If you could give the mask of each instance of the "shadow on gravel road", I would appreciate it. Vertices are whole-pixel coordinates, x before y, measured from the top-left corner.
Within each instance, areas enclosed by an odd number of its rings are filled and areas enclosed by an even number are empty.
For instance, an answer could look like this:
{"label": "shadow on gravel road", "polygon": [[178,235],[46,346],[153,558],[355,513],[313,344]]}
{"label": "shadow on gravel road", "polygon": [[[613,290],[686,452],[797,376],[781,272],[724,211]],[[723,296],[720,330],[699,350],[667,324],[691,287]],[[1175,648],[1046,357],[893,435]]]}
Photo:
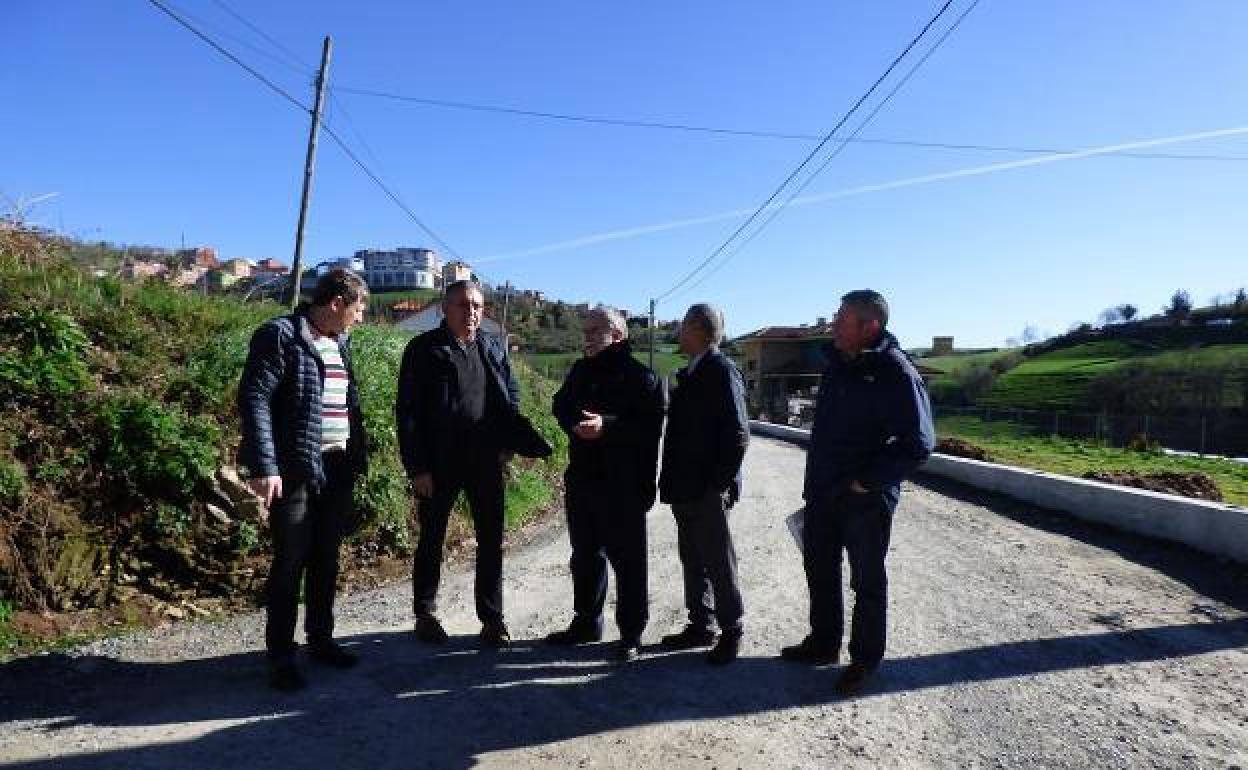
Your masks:
{"label": "shadow on gravel road", "polygon": [[1203,553],[1184,545],[1127,533],[1093,522],[1084,521],[1066,513],[1048,510],[939,477],[920,474],[913,482],[946,497],[985,509],[1033,528],[1066,537],[1113,552],[1127,560],[1161,573],[1188,586],[1198,593],[1248,613],[1248,566],[1243,565]]}
{"label": "shadow on gravel road", "polygon": [[[836,668],[813,670],[771,658],[745,657],[726,669],[708,667],[699,654],[648,654],[626,667],[604,662],[610,647],[597,644],[568,651],[525,641],[502,653],[478,652],[471,638],[458,637],[440,649],[418,645],[407,632],[363,635],[343,640],[362,653],[361,665],[347,673],[308,666],[310,688],[294,696],[281,696],[264,688],[264,658],[257,652],[173,663],[131,663],[50,655],[0,666],[0,720],[54,719],[43,738],[60,756],[0,765],[35,770],[190,768],[470,768],[489,752],[531,747],[628,728],[671,722],[739,717],[836,702],[831,690]],[[887,661],[873,690],[864,697],[1114,665],[1166,660],[1248,646],[1248,618],[1020,641]],[[68,746],[63,728],[82,725],[107,728],[92,738],[112,747]]]}

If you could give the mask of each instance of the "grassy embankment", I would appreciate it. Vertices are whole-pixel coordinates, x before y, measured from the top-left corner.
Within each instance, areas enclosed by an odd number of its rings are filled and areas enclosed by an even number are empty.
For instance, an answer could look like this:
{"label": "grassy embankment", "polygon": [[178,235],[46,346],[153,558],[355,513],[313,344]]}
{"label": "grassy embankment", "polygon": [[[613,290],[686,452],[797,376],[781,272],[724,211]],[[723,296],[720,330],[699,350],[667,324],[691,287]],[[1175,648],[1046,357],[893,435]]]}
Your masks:
{"label": "grassy embankment", "polygon": [[[234,396],[249,337],[260,322],[285,311],[278,306],[202,296],[155,283],[137,284],[93,276],[67,258],[64,246],[10,229],[0,231],[0,657],[102,628],[194,614],[201,607],[247,606],[263,586],[267,547],[267,529],[214,492],[214,474],[234,458],[239,434]],[[412,544],[411,502],[397,457],[392,411],[399,356],[409,336],[384,325],[365,325],[352,338],[371,444],[371,470],[356,488],[357,503],[368,517],[349,549],[357,565],[384,557],[404,561]],[[517,526],[554,501],[566,453],[566,439],[547,413],[553,387],[520,362],[524,409],[558,449],[550,462],[516,461],[508,487],[508,526]]]}
{"label": "grassy embankment", "polygon": [[1082,344],[1043,354],[1027,360],[1000,376],[986,396],[979,401],[980,406],[1045,410],[1096,410],[1087,407],[1089,386],[1099,376],[1130,363],[1144,362],[1158,368],[1194,370],[1231,365],[1248,366],[1248,344],[1217,344],[1188,350],[1162,349],[1129,340],[1107,340]]}
{"label": "grassy embankment", "polygon": [[1094,443],[1039,434],[1023,426],[1003,421],[984,421],[977,417],[941,417],[937,421],[937,435],[962,438],[988,451],[995,462],[1078,477],[1089,471],[1131,471],[1139,473],[1172,472],[1204,472],[1215,480],[1227,503],[1248,507],[1248,464],[1222,459],[1175,456],[1156,451],[1139,451],[1101,446]]}

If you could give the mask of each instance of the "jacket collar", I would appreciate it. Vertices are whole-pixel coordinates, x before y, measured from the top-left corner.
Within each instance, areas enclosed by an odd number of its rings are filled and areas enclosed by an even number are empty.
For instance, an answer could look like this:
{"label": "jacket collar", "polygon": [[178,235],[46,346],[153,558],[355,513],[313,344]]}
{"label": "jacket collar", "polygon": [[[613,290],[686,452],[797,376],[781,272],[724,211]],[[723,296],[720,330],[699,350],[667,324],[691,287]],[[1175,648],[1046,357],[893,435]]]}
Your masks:
{"label": "jacket collar", "polygon": [[899,343],[890,332],[884,331],[874,345],[864,349],[858,356],[851,359],[846,359],[832,342],[824,345],[822,349],[831,367],[838,368],[852,368],[876,365],[881,357],[887,355],[893,349],[899,347]]}
{"label": "jacket collar", "polygon": [[632,353],[631,343],[627,340],[622,340],[606,347],[595,356],[589,358],[588,360],[592,362],[607,361],[615,359],[631,357]]}
{"label": "jacket collar", "polygon": [[696,364],[690,372],[690,366],[694,363],[691,359],[691,362],[677,371],[678,379],[687,380],[689,378],[707,370],[707,363],[720,357],[723,355],[717,346],[706,350],[701,356],[697,358]]}

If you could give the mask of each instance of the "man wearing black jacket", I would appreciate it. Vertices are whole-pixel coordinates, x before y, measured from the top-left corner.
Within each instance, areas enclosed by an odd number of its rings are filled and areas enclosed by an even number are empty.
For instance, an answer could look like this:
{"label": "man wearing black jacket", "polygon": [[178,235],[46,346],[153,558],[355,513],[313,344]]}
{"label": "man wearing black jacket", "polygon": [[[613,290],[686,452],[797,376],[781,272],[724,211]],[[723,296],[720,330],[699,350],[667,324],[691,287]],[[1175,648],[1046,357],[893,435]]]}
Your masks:
{"label": "man wearing black jacket", "polygon": [[368,296],[362,279],[348,271],[335,268],[321,277],[310,304],[289,315],[269,320],[254,333],[238,390],[238,407],[242,421],[241,466],[247,471],[251,488],[263,501],[268,513],[274,553],[267,586],[266,639],[272,687],[285,691],[299,690],[306,683],[295,665],[295,632],[300,582],[304,586],[309,657],[338,668],[354,665],[356,657],[333,642],[333,606],[341,540],[355,518],[351,515],[354,480],[367,470],[367,446],[358,391],[353,373],[347,331],[361,320]]}
{"label": "man wearing black jacket", "polygon": [[749,430],[742,377],[733,362],[717,349],[725,328],[720,310],[704,303],[691,305],[680,327],[680,350],[691,358],[687,367],[677,373],[677,384],[671,395],[660,482],[661,500],[670,504],[676,520],[688,623],[682,631],[662,638],[663,645],[670,649],[690,649],[715,643],[717,625],[721,634],[706,660],[713,664],[725,664],[737,659],[742,635],[743,604],[738,584],[737,559],[729,527],[728,512],[741,495],[741,467],[748,444]]}
{"label": "man wearing black jacket", "polygon": [[570,461],[565,476],[567,520],[572,549],[570,564],[573,581],[574,617],[569,626],[546,637],[554,645],[572,645],[601,640],[608,580],[607,564],[614,569],[617,586],[616,620],[621,635],[616,657],[624,663],[637,657],[648,616],[646,514],[654,503],[658,450],[664,411],[664,392],[656,375],[633,357],[623,316],[613,308],[597,307],[584,320],[585,357],[576,362],[553,400],[553,413],[570,437]]}
{"label": "man wearing black jacket", "polygon": [[458,281],[446,287],[443,305],[445,321],[438,327],[411,340],[401,361],[396,400],[396,421],[401,457],[417,499],[420,530],[413,571],[413,600],[416,638],[429,643],[445,642],[448,636],[435,614],[445,537],[451,509],[462,490],[467,495],[477,542],[477,555],[474,592],[483,645],[496,648],[509,646],[511,639],[504,621],[502,589],[502,551],[504,520],[504,467],[509,457],[506,448],[519,406],[519,388],[513,376],[504,343],[480,330],[485,300],[478,285],[470,281]]}
{"label": "man wearing black jacket", "polygon": [[805,514],[802,552],[810,597],[811,632],[800,644],[782,649],[785,660],[822,665],[838,661],[843,631],[842,550],[848,554],[855,600],[849,648],[851,660],[834,687],[842,696],[861,692],[885,654],[887,583],[885,567],[893,514],[899,500],[901,481],[930,455],[935,439],[926,387],[910,360],[886,328],[889,310],[883,295],[869,289],[846,293],[833,325],[833,345],[826,351],[829,361],[820,382],[804,481]]}

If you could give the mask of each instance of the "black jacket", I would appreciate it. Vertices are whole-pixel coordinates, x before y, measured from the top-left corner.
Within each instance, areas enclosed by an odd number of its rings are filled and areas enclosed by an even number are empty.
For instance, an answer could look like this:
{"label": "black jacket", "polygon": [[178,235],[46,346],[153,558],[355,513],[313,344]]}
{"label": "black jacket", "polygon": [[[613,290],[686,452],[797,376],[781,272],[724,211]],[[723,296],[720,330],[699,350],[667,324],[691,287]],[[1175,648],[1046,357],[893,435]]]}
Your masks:
{"label": "black jacket", "polygon": [[825,351],[829,362],[821,378],[805,471],[804,498],[809,502],[829,500],[845,493],[850,482],[857,480],[871,492],[882,495],[891,508],[897,504],[901,480],[929,457],[934,444],[934,432],[927,389],[913,364],[892,335],[885,333],[875,346],[848,360],[831,346]]}
{"label": "black jacket", "polygon": [[[324,378],[324,364],[313,345],[312,328],[302,307],[293,314],[272,319],[261,326],[252,336],[237,395],[237,404],[242,420],[242,438],[238,461],[254,477],[280,475],[285,482],[308,482],[317,487],[325,482],[321,453],[321,402]],[[342,336],[337,341],[348,376],[347,400],[351,426],[348,453],[356,474],[365,474],[367,467],[367,438],[363,422],[358,389],[352,367],[349,338]]]}
{"label": "black jacket", "polygon": [[[455,420],[456,406],[459,399],[459,384],[452,356],[453,347],[458,344],[443,321],[439,327],[418,336],[409,342],[404,352],[399,374],[395,408],[397,434],[402,462],[410,477],[429,472],[437,474],[449,471],[451,450],[461,446],[463,437]],[[512,373],[508,357],[501,341],[479,330],[477,340],[486,368],[486,420],[502,429],[497,433],[499,450],[506,448],[509,441],[503,434],[514,424],[520,401],[519,387]]]}
{"label": "black jacket", "polygon": [[742,376],[732,361],[716,349],[707,352],[690,375],[684,368],[676,373],[677,383],[670,395],[669,417],[664,442],[660,489],[661,501],[669,503],[693,502],[709,492],[729,492],[734,502],[741,493],[741,468],[749,440],[749,427]]}
{"label": "black jacket", "polygon": [[[647,511],[655,501],[659,443],[662,432],[665,398],[661,382],[653,372],[634,358],[629,343],[622,340],[594,356],[576,361],[553,400],[553,414],[570,437],[570,462],[564,478],[569,486],[584,483],[605,485],[616,503]],[[603,415],[604,431],[597,440],[582,440],[572,430],[583,418],[582,410]]]}

